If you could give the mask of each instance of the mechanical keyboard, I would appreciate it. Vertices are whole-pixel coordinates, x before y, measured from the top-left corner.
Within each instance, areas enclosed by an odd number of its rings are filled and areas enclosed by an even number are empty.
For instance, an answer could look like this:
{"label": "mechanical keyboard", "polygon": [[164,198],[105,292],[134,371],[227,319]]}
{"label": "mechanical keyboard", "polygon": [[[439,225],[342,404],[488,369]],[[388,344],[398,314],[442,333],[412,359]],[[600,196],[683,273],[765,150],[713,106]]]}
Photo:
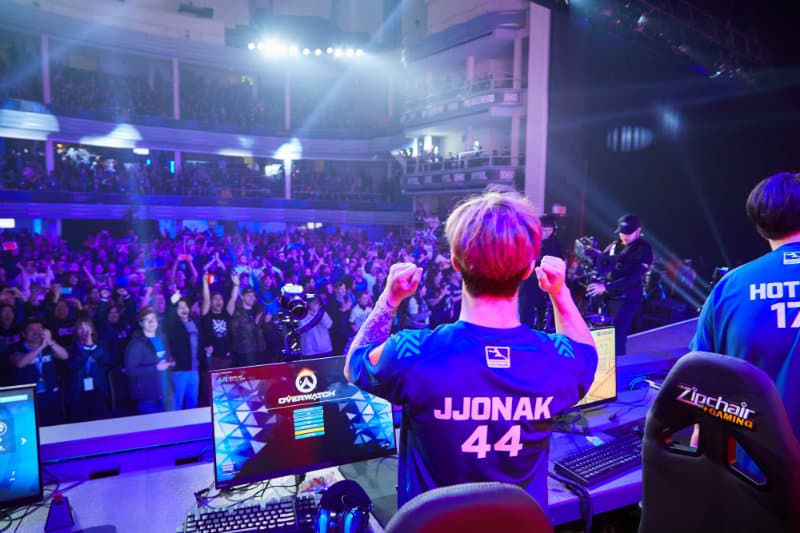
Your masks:
{"label": "mechanical keyboard", "polygon": [[314,521],[321,496],[314,494],[303,494],[296,496],[290,496],[272,500],[247,502],[228,508],[203,508],[188,512],[182,528],[183,533],[258,533],[275,531],[282,533],[313,533]]}
{"label": "mechanical keyboard", "polygon": [[636,431],[632,431],[603,444],[571,454],[555,462],[555,472],[584,486],[591,486],[641,466],[641,449],[642,435]]}

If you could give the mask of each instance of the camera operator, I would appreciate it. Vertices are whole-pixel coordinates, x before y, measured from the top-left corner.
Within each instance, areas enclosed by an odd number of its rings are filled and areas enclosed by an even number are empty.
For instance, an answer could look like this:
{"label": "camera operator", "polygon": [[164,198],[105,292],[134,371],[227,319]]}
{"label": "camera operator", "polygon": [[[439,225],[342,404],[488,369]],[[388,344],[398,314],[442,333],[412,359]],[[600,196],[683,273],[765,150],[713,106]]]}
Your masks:
{"label": "camera operator", "polygon": [[608,314],[614,318],[616,349],[616,355],[624,355],[626,351],[626,341],[635,315],[642,306],[643,296],[643,279],[654,259],[652,246],[640,236],[642,231],[640,220],[636,215],[628,214],[618,219],[618,226],[615,231],[618,235],[618,239],[612,243],[603,251],[603,255],[609,257],[613,263],[613,269],[607,276],[605,282],[589,283],[586,292],[588,296],[607,295]]}

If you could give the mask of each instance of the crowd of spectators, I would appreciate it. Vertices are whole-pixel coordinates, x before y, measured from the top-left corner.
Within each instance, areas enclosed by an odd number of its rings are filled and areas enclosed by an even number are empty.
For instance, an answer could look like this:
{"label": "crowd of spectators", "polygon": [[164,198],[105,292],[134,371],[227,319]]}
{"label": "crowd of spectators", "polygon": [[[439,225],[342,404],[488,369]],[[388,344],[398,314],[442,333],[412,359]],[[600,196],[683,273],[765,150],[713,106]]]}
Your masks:
{"label": "crowd of spectators", "polygon": [[166,83],[160,73],[156,72],[152,88],[147,80],[139,77],[118,75],[92,70],[86,70],[53,63],[51,67],[51,88],[52,101],[57,113],[62,112],[68,114],[79,113],[83,110],[97,111],[104,117],[159,116],[164,117],[171,116],[172,92],[171,83]]}
{"label": "crowd of spectators", "polygon": [[[105,120],[123,120],[136,122],[137,118],[174,119],[172,79],[155,68],[151,76],[113,73],[76,67],[53,61],[50,66],[51,100],[53,113]],[[283,81],[262,81],[246,75],[234,80],[213,78],[185,68],[181,70],[180,97],[180,120],[198,123],[185,126],[268,134],[288,134],[285,125]],[[338,81],[318,85],[297,83],[292,88],[291,129],[299,128],[308,134],[362,134],[367,131],[389,128],[394,123],[385,113],[385,96],[382,100],[365,87],[348,85],[347,90],[333,90]],[[0,55],[0,105],[7,97],[42,102],[42,84],[39,62],[20,62],[18,49],[12,46]]]}
{"label": "crowd of spectators", "polygon": [[22,231],[6,230],[1,236],[0,283],[0,384],[37,383],[41,418],[44,425],[206,405],[209,400],[207,370],[283,360],[284,325],[278,318],[280,289],[287,283],[299,285],[309,294],[309,314],[298,324],[302,356],[341,355],[384,287],[389,266],[396,261],[411,261],[425,267],[425,278],[417,293],[400,306],[396,328],[423,328],[458,319],[461,285],[459,274],[452,269],[435,234],[409,228],[387,233],[382,240],[371,241],[361,232],[287,230],[280,233],[245,233],[221,236],[213,230],[200,233],[186,230],[172,238],[163,234],[146,243],[133,231],[116,239],[107,230],[88,236],[79,246]]}
{"label": "crowd of spectators", "polygon": [[[265,176],[260,167],[238,163],[214,164],[202,164],[184,163],[180,171],[170,172],[169,167],[162,164],[147,164],[144,160],[128,163],[91,153],[83,149],[63,148],[57,153],[55,170],[50,176],[45,172],[43,156],[32,151],[14,148],[7,151],[6,155],[0,158],[0,189],[12,190],[169,195],[215,198],[283,198],[285,193],[284,177],[282,171],[273,176]],[[303,169],[292,173],[292,197],[297,199],[390,201],[400,196],[394,181],[370,176],[363,172],[355,176],[342,176],[333,171],[314,172]]]}

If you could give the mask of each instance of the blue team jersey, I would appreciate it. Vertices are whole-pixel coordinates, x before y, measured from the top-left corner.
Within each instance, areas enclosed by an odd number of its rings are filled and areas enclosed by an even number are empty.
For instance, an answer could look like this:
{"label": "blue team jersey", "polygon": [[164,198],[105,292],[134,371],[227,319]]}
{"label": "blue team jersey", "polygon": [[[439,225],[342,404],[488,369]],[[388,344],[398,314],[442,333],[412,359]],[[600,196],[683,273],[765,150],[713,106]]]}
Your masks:
{"label": "blue team jersey", "polygon": [[460,321],[430,330],[404,330],[390,337],[385,344],[378,364],[373,366],[367,357],[375,345],[363,346],[354,351],[350,363],[351,377],[357,385],[404,408],[403,441],[400,448],[398,480],[399,484],[398,506],[425,491],[441,486],[487,480],[513,483],[525,489],[545,508],[547,501],[547,479],[551,418],[583,397],[591,385],[597,364],[597,353],[593,347],[574,342],[561,335],[549,335],[521,326],[510,329],[494,329]]}
{"label": "blue team jersey", "polygon": [[800,440],[800,253],[800,243],[789,243],[730,272],[719,281],[705,303],[699,318],[697,331],[690,345],[692,350],[707,351],[728,355],[747,360],[762,369],[773,379],[782,398],[795,434]]}

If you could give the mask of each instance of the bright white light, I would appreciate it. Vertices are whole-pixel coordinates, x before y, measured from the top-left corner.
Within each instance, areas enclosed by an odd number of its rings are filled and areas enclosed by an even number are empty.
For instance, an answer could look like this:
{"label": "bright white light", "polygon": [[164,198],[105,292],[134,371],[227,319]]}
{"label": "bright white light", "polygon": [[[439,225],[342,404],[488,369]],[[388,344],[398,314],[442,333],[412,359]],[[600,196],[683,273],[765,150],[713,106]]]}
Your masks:
{"label": "bright white light", "polygon": [[133,153],[137,155],[149,155],[150,152],[148,148],[133,148]]}
{"label": "bright white light", "polygon": [[364,53],[362,49],[357,49],[355,53],[356,55],[356,56],[360,57],[364,55]]}
{"label": "bright white light", "polygon": [[259,42],[257,45],[258,50],[260,51],[264,50],[264,44],[263,42]]}
{"label": "bright white light", "polygon": [[281,165],[276,163],[277,164],[264,165],[264,173],[265,177],[271,177],[279,175],[281,169]]}
{"label": "bright white light", "polygon": [[277,47],[277,52],[279,56],[284,57],[288,54],[288,47],[284,44],[280,43]]}
{"label": "bright white light", "polygon": [[16,226],[16,220],[13,218],[0,218],[0,229],[14,229]]}
{"label": "bright white light", "polygon": [[133,149],[138,141],[142,141],[142,137],[137,128],[129,124],[119,124],[109,133],[105,135],[90,135],[81,137],[79,143],[114,148],[124,148]]}
{"label": "bright white light", "polygon": [[[300,141],[296,138],[292,138],[289,142],[285,143],[277,149],[273,156],[274,159],[285,161],[292,161],[302,159],[303,150]],[[287,168],[285,164],[283,168]]]}
{"label": "bright white light", "polygon": [[332,47],[328,47],[326,50],[326,52],[328,55],[332,55],[334,51]]}
{"label": "bright white light", "polygon": [[322,227],[322,223],[318,222],[308,222],[306,225],[307,229],[311,230],[316,229],[318,229]]}
{"label": "bright white light", "polygon": [[342,50],[343,49],[337,48],[334,51],[334,57],[341,57],[343,53]]}
{"label": "bright white light", "polygon": [[310,55],[311,51],[309,48],[304,48],[302,52],[304,56],[306,56]]}
{"label": "bright white light", "polygon": [[256,46],[257,45],[253,42],[250,42],[248,45],[248,49],[252,51],[253,50],[255,50]]}
{"label": "bright white light", "polygon": [[347,58],[348,57],[352,57],[356,54],[355,53],[354,49],[350,48],[349,47],[346,51]]}
{"label": "bright white light", "polygon": [[299,47],[295,46],[297,45],[292,45],[290,48],[290,53],[292,56],[296,56],[299,55],[300,52]]}
{"label": "bright white light", "polygon": [[318,48],[314,52],[316,56],[320,56],[322,54],[322,50]]}

